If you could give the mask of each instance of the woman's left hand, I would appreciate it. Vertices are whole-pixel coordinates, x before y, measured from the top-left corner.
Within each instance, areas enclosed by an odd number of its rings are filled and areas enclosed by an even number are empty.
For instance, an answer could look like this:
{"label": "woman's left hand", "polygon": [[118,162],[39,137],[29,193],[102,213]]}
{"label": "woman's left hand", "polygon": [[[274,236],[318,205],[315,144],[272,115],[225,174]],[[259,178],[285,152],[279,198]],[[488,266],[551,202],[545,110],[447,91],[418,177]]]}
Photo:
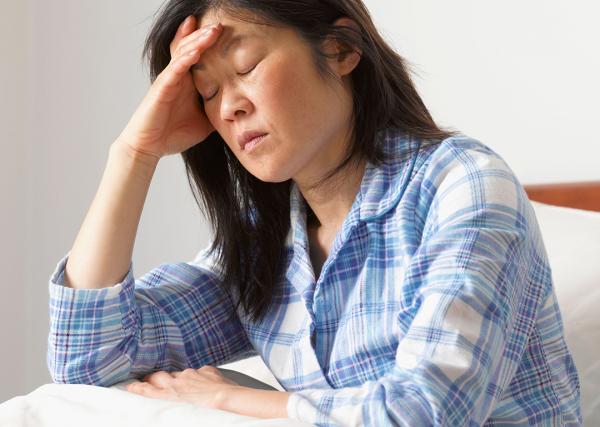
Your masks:
{"label": "woman's left hand", "polygon": [[241,388],[238,384],[224,377],[216,367],[206,365],[198,369],[189,368],[179,372],[158,371],[148,375],[141,381],[137,381],[126,386],[126,390],[147,397],[191,403],[215,409],[221,409],[226,393],[232,389]]}

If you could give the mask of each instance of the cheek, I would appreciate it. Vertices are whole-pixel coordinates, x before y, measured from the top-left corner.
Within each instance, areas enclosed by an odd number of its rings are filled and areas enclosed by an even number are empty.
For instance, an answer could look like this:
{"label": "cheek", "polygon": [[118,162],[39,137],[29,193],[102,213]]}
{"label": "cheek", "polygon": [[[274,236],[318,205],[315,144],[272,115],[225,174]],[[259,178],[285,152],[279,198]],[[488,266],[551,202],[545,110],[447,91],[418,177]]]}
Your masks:
{"label": "cheek", "polygon": [[268,109],[270,114],[275,115],[270,119],[277,119],[278,121],[297,120],[307,112],[307,104],[311,104],[310,100],[314,95],[315,88],[311,71],[293,61],[283,59],[274,62],[262,73],[255,86],[257,97],[256,101],[258,110]]}

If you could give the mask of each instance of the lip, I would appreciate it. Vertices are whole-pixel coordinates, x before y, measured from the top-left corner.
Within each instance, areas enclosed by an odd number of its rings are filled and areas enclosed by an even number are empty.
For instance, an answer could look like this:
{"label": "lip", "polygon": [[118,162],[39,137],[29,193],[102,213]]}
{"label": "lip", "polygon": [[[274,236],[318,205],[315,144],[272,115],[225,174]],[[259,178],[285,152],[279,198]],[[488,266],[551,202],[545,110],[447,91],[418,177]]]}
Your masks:
{"label": "lip", "polygon": [[244,132],[238,136],[238,143],[240,147],[241,150],[243,151],[246,144],[254,139],[262,136],[267,135],[267,133],[263,131],[255,130],[249,130]]}
{"label": "lip", "polygon": [[249,153],[253,152],[257,146],[262,145],[260,144],[265,140],[268,135],[269,134],[264,134],[264,135],[257,137],[253,139],[244,146],[244,150],[242,151]]}

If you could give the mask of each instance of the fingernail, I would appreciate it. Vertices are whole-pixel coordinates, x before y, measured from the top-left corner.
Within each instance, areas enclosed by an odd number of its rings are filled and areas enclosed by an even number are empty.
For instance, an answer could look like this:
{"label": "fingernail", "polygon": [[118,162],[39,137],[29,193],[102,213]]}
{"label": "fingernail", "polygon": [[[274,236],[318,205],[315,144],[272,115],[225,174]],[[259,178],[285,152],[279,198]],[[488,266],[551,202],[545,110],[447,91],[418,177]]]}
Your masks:
{"label": "fingernail", "polygon": [[221,24],[219,23],[212,25],[209,27],[209,31],[215,31],[219,28]]}
{"label": "fingernail", "polygon": [[207,35],[215,30],[215,28],[213,25],[202,30],[201,35],[202,36],[203,36]]}

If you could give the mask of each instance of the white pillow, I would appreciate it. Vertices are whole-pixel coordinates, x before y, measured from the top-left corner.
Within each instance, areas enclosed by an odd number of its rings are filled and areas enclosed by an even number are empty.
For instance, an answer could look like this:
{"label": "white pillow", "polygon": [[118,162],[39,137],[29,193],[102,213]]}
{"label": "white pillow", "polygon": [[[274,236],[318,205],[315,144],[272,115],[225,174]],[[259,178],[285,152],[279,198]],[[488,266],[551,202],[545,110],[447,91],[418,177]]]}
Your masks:
{"label": "white pillow", "polygon": [[542,234],[552,271],[555,289],[564,324],[566,341],[573,355],[581,384],[584,425],[600,425],[600,213],[569,208],[558,207],[532,202]]}

